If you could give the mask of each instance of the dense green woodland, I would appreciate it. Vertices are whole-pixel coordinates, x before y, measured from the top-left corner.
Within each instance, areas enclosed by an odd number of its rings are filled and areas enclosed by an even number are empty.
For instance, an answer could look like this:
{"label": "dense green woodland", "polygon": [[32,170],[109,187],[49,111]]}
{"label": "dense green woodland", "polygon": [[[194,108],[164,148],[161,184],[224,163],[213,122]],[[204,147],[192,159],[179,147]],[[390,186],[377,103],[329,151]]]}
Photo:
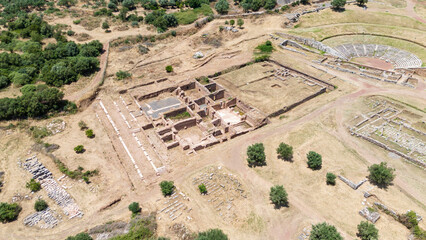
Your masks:
{"label": "dense green woodland", "polygon": [[[88,76],[98,70],[100,61],[96,58],[103,52],[103,45],[97,40],[84,44],[78,44],[68,41],[59,27],[49,25],[42,17],[36,14],[28,14],[19,10],[27,8],[41,6],[38,1],[14,1],[10,3],[0,0],[5,8],[1,15],[3,25],[8,29],[0,32],[0,49],[4,49],[0,56],[0,90],[12,84],[16,87],[21,87],[22,96],[15,98],[6,98],[0,99],[0,120],[21,119],[31,117],[43,117],[51,113],[63,111],[75,111],[75,104],[63,100],[63,93],[55,88],[50,88],[46,85],[57,87],[77,81],[80,76]],[[43,40],[49,38],[56,38],[56,43],[43,44]],[[14,18],[9,18],[8,13],[19,12]],[[31,85],[42,81],[46,84],[36,85]]]}

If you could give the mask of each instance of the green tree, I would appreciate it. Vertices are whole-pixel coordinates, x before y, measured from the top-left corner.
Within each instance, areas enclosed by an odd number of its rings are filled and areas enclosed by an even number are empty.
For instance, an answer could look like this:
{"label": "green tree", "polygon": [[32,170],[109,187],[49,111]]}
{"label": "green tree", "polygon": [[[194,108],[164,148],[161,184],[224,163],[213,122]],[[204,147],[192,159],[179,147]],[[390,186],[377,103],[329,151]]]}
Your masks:
{"label": "green tree", "polygon": [[227,0],[219,0],[215,5],[215,7],[216,11],[220,14],[226,14],[228,12],[229,8],[229,4]]}
{"label": "green tree", "polygon": [[207,193],[207,189],[205,185],[203,183],[199,185],[198,186],[199,190],[201,194],[206,194]]}
{"label": "green tree", "polygon": [[314,169],[312,170],[317,170],[321,168],[322,166],[322,156],[319,154],[313,151],[310,151],[307,155],[308,162],[307,163],[309,168]]}
{"label": "green tree", "polygon": [[71,236],[66,239],[67,240],[93,240],[92,236],[91,238],[89,234],[85,233],[80,233],[75,236]]}
{"label": "green tree", "polygon": [[172,181],[162,181],[160,184],[160,186],[162,193],[164,196],[168,196],[172,194],[174,190],[175,186],[174,187],[174,182]]}
{"label": "green tree", "polygon": [[230,239],[228,237],[222,230],[218,229],[209,229],[209,230],[202,232],[200,232],[195,240],[226,240]]}
{"label": "green tree", "polygon": [[170,65],[169,65],[165,67],[166,72],[171,73],[169,72],[173,72],[173,67]]}
{"label": "green tree", "polygon": [[339,232],[338,233],[335,227],[324,222],[312,226],[312,230],[311,230],[309,239],[312,240],[343,240],[343,239]]}
{"label": "green tree", "polygon": [[282,185],[276,185],[270,188],[270,200],[275,204],[276,208],[278,208],[282,206],[288,206],[288,195],[286,191]]}
{"label": "green tree", "polygon": [[187,0],[186,2],[188,5],[189,6],[192,8],[197,8],[201,7],[202,1],[200,0]]}
{"label": "green tree", "polygon": [[278,149],[277,147],[276,151],[279,156],[279,158],[281,158],[285,160],[291,161],[293,156],[293,150],[292,146],[286,144],[282,142],[281,144],[280,142]]}
{"label": "green tree", "polygon": [[122,2],[122,6],[129,9],[130,10],[134,9],[135,8],[135,4],[134,0],[125,0]]}
{"label": "green tree", "polygon": [[346,0],[332,0],[331,3],[332,8],[338,10],[342,10],[340,9],[344,8],[345,4],[346,4]]}
{"label": "green tree", "polygon": [[357,4],[360,6],[365,6],[368,2],[368,0],[356,0]]}
{"label": "green tree", "polygon": [[263,143],[257,143],[252,145],[247,148],[247,158],[248,164],[250,167],[255,166],[262,166],[266,165],[266,156],[264,151],[264,147]]}
{"label": "green tree", "polygon": [[378,240],[378,230],[375,226],[374,224],[370,223],[367,221],[362,221],[357,227],[358,231],[357,236],[361,238],[363,240]]}
{"label": "green tree", "polygon": [[134,214],[136,214],[140,212],[141,210],[140,205],[139,207],[139,203],[135,202],[131,203],[128,207],[128,209]]}
{"label": "green tree", "polygon": [[39,212],[40,211],[42,211],[48,208],[48,206],[47,202],[41,199],[40,199],[36,201],[34,207],[35,210]]}
{"label": "green tree", "polygon": [[270,10],[274,8],[277,4],[277,1],[275,0],[266,0],[265,3],[265,4],[264,8],[268,10]]}
{"label": "green tree", "polygon": [[94,136],[93,130],[91,129],[89,129],[85,131],[86,136],[89,138],[93,138]]}
{"label": "green tree", "polygon": [[9,203],[1,202],[0,205],[0,222],[5,223],[10,222],[16,220],[18,216],[22,209],[17,203],[7,204]]}
{"label": "green tree", "polygon": [[41,185],[38,181],[37,183],[34,179],[31,179],[30,181],[26,183],[26,188],[30,189],[32,192],[36,192],[40,190],[41,189]]}
{"label": "green tree", "polygon": [[332,173],[328,172],[326,175],[326,181],[327,185],[335,185],[335,183],[336,175]]}
{"label": "green tree", "polygon": [[235,20],[231,19],[233,20],[230,20],[230,24],[232,27],[235,23]]}
{"label": "green tree", "polygon": [[83,145],[79,145],[75,147],[74,150],[76,153],[83,153],[85,150]]}
{"label": "green tree", "polygon": [[257,11],[262,7],[264,6],[265,2],[266,1],[260,0],[252,0],[251,7],[251,8],[253,11]]}
{"label": "green tree", "polygon": [[108,23],[109,22],[104,21],[102,24],[102,29],[108,29],[110,27]]}
{"label": "green tree", "polygon": [[239,18],[237,21],[237,26],[238,24],[239,28],[243,28],[241,27],[245,24],[244,23],[243,19]]}
{"label": "green tree", "polygon": [[395,169],[388,167],[386,162],[382,162],[379,164],[374,164],[368,168],[369,173],[369,180],[380,187],[386,187],[391,184],[394,178],[395,178],[395,174],[394,173]]}

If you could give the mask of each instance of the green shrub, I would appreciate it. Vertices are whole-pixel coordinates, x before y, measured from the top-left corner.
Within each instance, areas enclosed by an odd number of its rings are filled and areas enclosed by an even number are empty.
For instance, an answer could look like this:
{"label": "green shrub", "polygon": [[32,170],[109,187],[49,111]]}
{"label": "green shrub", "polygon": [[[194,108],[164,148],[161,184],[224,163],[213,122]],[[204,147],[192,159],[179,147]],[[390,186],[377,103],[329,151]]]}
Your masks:
{"label": "green shrub", "polygon": [[102,24],[102,29],[108,29],[110,27],[108,23],[109,22],[104,21]]}
{"label": "green shrub", "polygon": [[270,188],[270,199],[277,209],[278,208],[282,206],[288,206],[288,195],[286,191],[282,185],[276,185]]}
{"label": "green shrub", "polygon": [[89,138],[93,138],[95,136],[92,129],[89,129],[85,131],[86,136]]}
{"label": "green shrub", "polygon": [[195,240],[227,240],[229,239],[226,234],[224,234],[222,230],[218,229],[210,229],[204,232],[200,232]]}
{"label": "green shrub", "polygon": [[4,202],[1,202],[0,205],[0,222],[4,223],[11,222],[17,219],[18,216],[22,209],[21,206],[20,206],[16,203],[9,204]]}
{"label": "green shrub", "polygon": [[316,170],[321,169],[322,165],[322,156],[319,154],[313,151],[310,151],[307,155],[308,162],[307,160],[308,167],[314,170]]}
{"label": "green shrub", "polygon": [[229,22],[232,27],[235,23],[235,20],[231,19],[233,20],[229,20],[231,21]]}
{"label": "green shrub", "polygon": [[281,11],[285,11],[291,8],[287,5],[285,5],[281,7]]}
{"label": "green shrub", "polygon": [[86,123],[83,121],[79,121],[78,125],[80,128],[80,130],[84,130],[88,128]]}
{"label": "green shrub", "polygon": [[203,184],[199,184],[201,185],[198,185],[199,190],[201,194],[206,194],[207,193],[207,189],[205,185]]}
{"label": "green shrub", "polygon": [[89,234],[85,233],[80,233],[75,236],[71,236],[66,239],[67,240],[93,240],[92,236],[91,238]]}
{"label": "green shrub", "polygon": [[73,23],[77,25],[81,23],[81,19],[76,19],[78,20],[74,20]]}
{"label": "green shrub", "polygon": [[271,42],[269,40],[267,41],[263,44],[258,45],[258,46],[255,48],[261,52],[259,53],[272,53],[272,52],[274,49],[274,47],[273,47]]}
{"label": "green shrub", "polygon": [[74,150],[76,153],[83,153],[85,150],[83,145],[79,145],[75,147]]}
{"label": "green shrub", "polygon": [[47,202],[41,199],[40,199],[36,201],[34,207],[35,210],[39,212],[40,211],[42,211],[48,208],[48,204],[46,203]]}
{"label": "green shrub", "polygon": [[285,160],[291,161],[293,156],[293,150],[292,146],[288,145],[284,143],[280,143],[278,149],[277,147],[276,151],[279,156],[279,158],[281,158]]}
{"label": "green shrub", "polygon": [[133,214],[137,214],[137,213],[141,212],[141,207],[140,209],[139,203],[135,202],[131,203],[128,207],[128,208]]}
{"label": "green shrub", "polygon": [[177,34],[175,30],[172,30],[171,33],[172,36],[175,37],[176,37]]}
{"label": "green shrub", "polygon": [[41,189],[41,185],[38,181],[37,183],[34,179],[31,179],[30,181],[26,183],[26,188],[30,189],[32,192],[36,192],[40,190]]}
{"label": "green shrub", "polygon": [[270,57],[269,55],[263,55],[256,57],[254,60],[255,62],[259,62],[268,61]]}
{"label": "green shrub", "polygon": [[160,186],[162,193],[164,196],[168,196],[172,194],[175,188],[174,183],[173,181],[162,181],[160,184]]}
{"label": "green shrub", "polygon": [[335,185],[336,181],[335,183],[336,176],[335,174],[328,172],[326,175],[326,181],[327,185]]}
{"label": "green shrub", "polygon": [[171,73],[169,72],[173,72],[173,67],[170,65],[169,65],[165,67],[166,72]]}
{"label": "green shrub", "polygon": [[247,160],[248,164],[250,167],[255,166],[262,166],[266,165],[266,156],[264,151],[264,147],[263,143],[257,143],[252,145],[247,148]]}
{"label": "green shrub", "polygon": [[132,76],[132,74],[126,71],[125,71],[119,70],[121,71],[116,72],[116,76],[118,80],[120,80],[128,78]]}

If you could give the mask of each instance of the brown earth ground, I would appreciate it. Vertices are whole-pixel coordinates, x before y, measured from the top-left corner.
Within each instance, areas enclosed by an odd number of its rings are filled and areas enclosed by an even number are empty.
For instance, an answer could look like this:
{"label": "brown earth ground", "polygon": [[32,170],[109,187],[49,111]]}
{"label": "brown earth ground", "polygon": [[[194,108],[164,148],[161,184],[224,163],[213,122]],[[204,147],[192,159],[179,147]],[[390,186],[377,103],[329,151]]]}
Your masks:
{"label": "brown earth ground", "polygon": [[[129,220],[130,214],[126,206],[133,201],[139,202],[145,212],[159,210],[159,201],[164,199],[157,184],[163,180],[173,180],[176,186],[190,198],[186,205],[192,206],[191,221],[180,217],[174,221],[163,218],[159,220],[159,234],[176,240],[176,235],[168,229],[173,223],[183,223],[193,231],[202,231],[211,228],[221,228],[232,239],[295,239],[305,227],[324,221],[336,226],[346,240],[356,237],[356,225],[364,219],[357,212],[364,207],[362,190],[369,190],[387,205],[401,213],[410,209],[426,217],[426,180],[424,170],[388,155],[384,150],[350,135],[346,128],[346,122],[358,113],[358,108],[364,97],[372,95],[383,95],[398,99],[422,109],[426,109],[425,83],[422,77],[416,89],[362,79],[358,76],[330,70],[328,75],[312,67],[324,68],[310,60],[322,58],[311,53],[306,57],[296,53],[277,49],[272,56],[277,61],[335,84],[338,88],[301,105],[279,118],[272,119],[271,123],[253,132],[201,151],[194,155],[187,155],[178,148],[168,151],[167,172],[158,177],[147,173],[145,182],[139,178],[128,157],[119,144],[115,134],[97,106],[100,98],[110,110],[114,108],[111,100],[118,100],[118,90],[164,77],[175,83],[195,77],[212,74],[225,68],[252,60],[254,47],[268,39],[268,34],[281,30],[282,16],[267,16],[263,18],[246,19],[244,27],[238,34],[218,33],[218,27],[223,24],[223,20],[214,20],[193,36],[181,36],[157,42],[146,55],[141,55],[134,49],[121,52],[111,48],[106,80],[96,100],[85,110],[74,115],[59,117],[67,123],[66,131],[42,140],[62,146],[53,153],[72,169],[81,166],[88,170],[99,169],[100,175],[92,178],[92,183],[88,185],[83,182],[67,180],[73,187],[67,190],[74,198],[84,213],[82,218],[66,219],[53,229],[43,230],[22,226],[23,218],[33,212],[33,199],[21,202],[23,211],[17,220],[0,228],[0,235],[6,239],[62,239],[108,221]],[[242,200],[237,206],[241,221],[228,223],[222,220],[215,211],[206,206],[206,202],[192,183],[192,178],[207,166],[222,166],[239,178],[249,194],[246,200]],[[6,171],[4,188],[0,196],[0,201],[9,201],[15,193],[28,194],[25,184],[30,178],[30,174],[17,166],[17,159],[32,155],[29,151],[34,142],[23,130],[0,130],[0,168]],[[380,189],[367,183],[356,192],[338,180],[336,187],[326,186],[325,181],[326,171],[341,174],[355,182],[365,178],[368,166],[385,160],[396,169],[396,178],[393,185],[386,189]],[[406,239],[409,233],[406,228],[384,214],[376,224],[382,239]],[[248,168],[245,153],[247,146],[257,142],[263,142],[266,148],[267,166],[258,168]],[[269,188],[275,184],[283,184],[289,195],[290,206],[275,210],[269,199]],[[277,158],[275,149],[281,141],[294,146],[294,162],[285,162]],[[323,155],[323,168],[317,172],[306,167],[306,153],[312,150]],[[75,83],[64,88],[67,97],[72,96],[92,83],[88,80],[86,85]],[[50,159],[39,154],[40,161],[58,178],[62,175]],[[89,140],[78,127],[79,120],[84,120],[97,136]],[[129,70],[134,74],[130,80],[116,81],[113,75],[119,70]],[[88,151],[79,156],[71,150],[78,144],[83,144]],[[202,34],[208,34],[222,43],[219,47],[202,38]],[[91,32],[92,36],[106,42],[114,36]],[[202,51],[206,57],[198,61],[191,57],[197,51]],[[26,121],[32,125],[45,125],[50,120]],[[166,73],[163,68],[172,63],[175,73]],[[122,200],[108,209],[100,210],[118,198]],[[146,33],[143,28],[136,31],[130,30],[125,34]],[[146,163],[140,162],[147,172],[153,172]],[[36,194],[48,198],[43,190]],[[126,35],[118,31],[114,37]],[[137,151],[134,142],[131,151]],[[73,30],[85,32],[73,26]],[[48,199],[50,206],[56,205]],[[425,228],[424,220],[420,225]]]}

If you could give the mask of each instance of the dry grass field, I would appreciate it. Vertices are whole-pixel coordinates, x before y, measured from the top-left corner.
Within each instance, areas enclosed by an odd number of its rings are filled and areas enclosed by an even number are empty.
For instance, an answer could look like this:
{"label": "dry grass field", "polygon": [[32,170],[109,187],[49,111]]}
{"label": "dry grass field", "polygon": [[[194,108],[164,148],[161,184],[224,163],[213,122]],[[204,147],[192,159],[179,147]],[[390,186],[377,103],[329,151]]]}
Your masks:
{"label": "dry grass field", "polygon": [[[109,52],[101,57],[105,62],[105,79],[94,73],[62,88],[65,98],[85,102],[76,114],[52,116],[46,119],[29,119],[0,122],[0,172],[5,172],[0,202],[11,202],[18,195],[29,197],[17,201],[23,209],[16,221],[0,225],[0,239],[63,239],[103,224],[130,220],[129,203],[139,202],[143,214],[154,213],[157,226],[155,234],[173,239],[192,240],[191,235],[212,228],[220,228],[231,240],[262,239],[296,239],[314,224],[325,222],[335,226],[344,239],[357,239],[357,225],[365,219],[358,212],[378,201],[402,215],[411,210],[426,217],[426,177],[424,169],[378,146],[353,135],[349,130],[356,123],[354,116],[372,116],[371,99],[379,99],[401,107],[400,118],[407,119],[411,126],[425,133],[426,90],[425,70],[402,69],[397,72],[402,76],[395,84],[327,67],[320,62],[334,57],[324,52],[314,53],[296,48],[292,52],[278,46],[282,41],[273,33],[282,32],[316,39],[332,47],[346,43],[372,43],[392,46],[413,53],[426,63],[426,50],[420,45],[397,39],[367,35],[349,36],[334,36],[343,33],[367,33],[399,37],[424,44],[426,40],[426,25],[416,18],[423,16],[424,1],[382,0],[368,4],[367,10],[351,4],[342,12],[327,10],[304,15],[290,28],[284,26],[285,17],[282,13],[245,17],[243,27],[236,32],[218,30],[228,19],[217,18],[198,29],[192,24],[175,28],[183,34],[153,41],[149,38],[131,44],[136,35],[149,36],[157,34],[151,25],[142,24],[137,28],[126,27],[121,21],[111,22],[112,33],[107,33],[98,26],[107,18],[92,16],[92,10],[83,8],[81,2],[64,15],[52,14],[46,17],[47,22],[67,24],[77,34],[69,38],[76,41],[79,34],[87,34],[105,44],[109,43]],[[269,39],[275,48],[270,59],[336,87],[276,117],[269,118],[266,125],[200,150],[188,151],[180,146],[168,149],[157,132],[171,125],[188,119],[150,120],[137,105],[178,96],[176,91],[165,92],[146,99],[134,99],[167,88],[174,88],[202,76],[208,76],[254,60],[253,50]],[[233,96],[267,115],[301,100],[323,88],[297,76],[275,77],[279,66],[270,61],[252,64],[211,78]],[[78,205],[84,216],[71,219],[64,215],[61,207],[48,197],[46,189],[33,193],[24,186],[32,175],[16,163],[35,155]],[[356,183],[368,177],[368,167],[384,161],[395,170],[396,177],[390,186],[382,189],[368,180],[356,191],[337,178],[335,186],[326,184],[326,172],[332,172]],[[24,226],[24,219],[34,212],[34,201],[42,197],[62,219],[53,229]],[[49,155],[34,148],[37,142],[60,146],[51,153],[70,169],[98,170],[99,174],[90,177],[90,183],[68,177],[58,180],[64,175]],[[381,239],[407,239],[412,231],[380,210],[381,217],[375,224]],[[206,138],[215,123],[210,115],[193,120],[209,122],[208,130],[198,125],[179,129],[179,136],[199,141]],[[246,148],[255,143],[264,143],[267,165],[259,167],[248,167]],[[44,127],[57,118],[65,122],[65,130],[37,140],[31,136],[30,126]],[[289,207],[275,208],[269,198],[272,185],[283,185],[289,196]],[[281,142],[291,145],[294,152],[292,161],[284,161],[277,156],[276,149]],[[322,155],[322,167],[315,171],[308,168],[306,155],[311,150]],[[172,196],[164,197],[158,184],[164,180],[173,181],[176,188]],[[19,88],[11,86],[0,91],[0,98],[20,96]],[[88,138],[78,125],[81,120],[95,133],[95,138]],[[205,96],[195,89],[183,93],[195,99]],[[132,73],[128,78],[118,80],[116,74],[120,70]],[[208,195],[200,194],[198,187],[200,183],[206,184]],[[85,152],[77,155],[73,147],[84,144]],[[426,144],[424,135],[411,132],[421,143]],[[401,83],[414,79],[418,82],[413,88]],[[223,110],[234,114],[239,109],[234,106]],[[192,57],[197,52],[202,52],[205,57],[198,59]],[[85,17],[81,24],[73,24],[74,20]],[[423,219],[418,225],[426,230],[426,223]],[[173,66],[173,73],[165,70],[167,65]],[[217,106],[224,105],[229,99],[222,99]],[[194,103],[188,100],[184,104],[191,107]],[[141,16],[144,10],[138,7],[137,11]],[[414,152],[409,156],[423,157]],[[365,191],[373,195],[366,199]],[[144,53],[142,45],[150,50]]]}

